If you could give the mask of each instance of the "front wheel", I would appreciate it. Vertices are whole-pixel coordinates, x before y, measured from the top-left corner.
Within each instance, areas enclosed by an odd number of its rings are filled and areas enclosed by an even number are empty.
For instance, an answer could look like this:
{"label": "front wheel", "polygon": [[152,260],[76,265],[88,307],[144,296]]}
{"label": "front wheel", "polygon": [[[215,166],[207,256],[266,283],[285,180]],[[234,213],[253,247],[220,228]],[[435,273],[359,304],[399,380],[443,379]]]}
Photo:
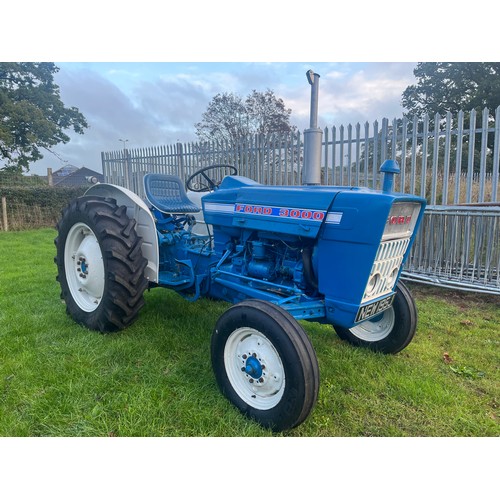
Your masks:
{"label": "front wheel", "polygon": [[319,370],[316,355],[308,337],[297,321],[283,309],[271,303],[259,300],[246,300],[228,309],[219,319],[213,332],[211,344],[212,364],[217,382],[222,392],[242,413],[274,431],[282,431],[296,426],[303,422],[310,413],[317,399],[319,387]]}
{"label": "front wheel", "polygon": [[396,294],[392,307],[373,318],[365,321],[351,328],[346,328],[334,326],[336,332],[341,339],[345,340],[354,345],[368,348],[374,351],[390,354],[397,353],[406,347],[411,341],[415,335],[417,322],[417,309],[413,298],[407,287],[400,280],[396,287]]}

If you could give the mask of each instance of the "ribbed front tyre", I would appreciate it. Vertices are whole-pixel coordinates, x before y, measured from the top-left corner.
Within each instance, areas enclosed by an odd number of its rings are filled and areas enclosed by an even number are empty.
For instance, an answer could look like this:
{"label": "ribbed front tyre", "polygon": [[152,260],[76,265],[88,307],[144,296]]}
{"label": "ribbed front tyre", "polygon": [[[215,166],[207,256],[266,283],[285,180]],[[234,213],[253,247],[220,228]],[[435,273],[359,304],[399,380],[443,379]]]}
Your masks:
{"label": "ribbed front tyre", "polygon": [[222,392],[242,413],[274,431],[281,431],[295,427],[306,419],[316,403],[319,387],[319,370],[316,355],[308,337],[297,321],[287,312],[274,304],[259,300],[246,300],[228,309],[219,319],[213,332],[211,346],[212,364],[216,379]]}
{"label": "ribbed front tyre", "polygon": [[141,247],[142,239],[136,234],[135,221],[127,216],[125,205],[119,207],[114,199],[91,196],[83,196],[72,201],[63,212],[62,217],[57,225],[58,235],[55,241],[57,253],[55,260],[58,270],[57,278],[61,287],[61,295],[66,304],[67,313],[77,322],[91,329],[106,332],[119,330],[131,324],[136,318],[144,303],[143,294],[149,284],[143,273],[148,261],[142,256]]}
{"label": "ribbed front tyre", "polygon": [[344,327],[334,326],[335,330],[341,339],[345,340],[354,345],[368,348],[374,351],[390,354],[397,353],[406,347],[411,341],[415,335],[417,323],[417,309],[413,298],[407,287],[400,280],[396,287],[396,294],[392,307],[373,318],[365,321],[349,329]]}

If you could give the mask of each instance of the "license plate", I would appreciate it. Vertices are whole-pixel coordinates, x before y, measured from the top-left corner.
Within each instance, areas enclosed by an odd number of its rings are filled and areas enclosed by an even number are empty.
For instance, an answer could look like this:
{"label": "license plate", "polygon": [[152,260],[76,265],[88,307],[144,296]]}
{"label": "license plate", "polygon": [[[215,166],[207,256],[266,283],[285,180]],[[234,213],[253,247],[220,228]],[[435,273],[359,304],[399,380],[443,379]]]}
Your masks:
{"label": "license plate", "polygon": [[395,294],[372,303],[366,305],[361,307],[358,311],[355,322],[359,322],[364,321],[377,315],[390,308],[394,300]]}

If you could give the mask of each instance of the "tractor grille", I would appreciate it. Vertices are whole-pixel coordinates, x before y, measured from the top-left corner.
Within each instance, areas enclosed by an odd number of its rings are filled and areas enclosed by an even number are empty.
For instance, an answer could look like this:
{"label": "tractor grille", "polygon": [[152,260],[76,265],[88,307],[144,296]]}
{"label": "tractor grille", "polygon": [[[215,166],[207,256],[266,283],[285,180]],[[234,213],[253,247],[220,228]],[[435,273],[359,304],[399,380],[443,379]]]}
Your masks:
{"label": "tractor grille", "polygon": [[410,242],[410,238],[403,238],[398,240],[382,241],[379,247],[372,269],[368,283],[363,298],[362,303],[375,299],[392,291],[401,265],[406,251]]}
{"label": "tractor grille", "polygon": [[383,236],[376,255],[363,297],[362,303],[368,302],[391,292],[394,288],[404,256],[409,246],[410,240],[416,224],[421,207],[419,203],[410,202],[412,203],[395,203],[392,207],[387,220]]}

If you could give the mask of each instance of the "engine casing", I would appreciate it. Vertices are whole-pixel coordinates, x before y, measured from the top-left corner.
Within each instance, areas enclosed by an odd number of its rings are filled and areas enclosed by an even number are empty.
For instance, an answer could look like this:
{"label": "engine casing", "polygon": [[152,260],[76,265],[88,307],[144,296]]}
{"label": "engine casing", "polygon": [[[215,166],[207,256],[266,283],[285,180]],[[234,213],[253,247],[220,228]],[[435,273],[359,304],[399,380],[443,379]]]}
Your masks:
{"label": "engine casing", "polygon": [[[213,226],[215,253],[222,255],[230,248],[232,257],[221,266],[229,275],[250,277],[300,291],[310,299],[318,298],[324,300],[326,321],[347,327],[374,315],[379,304],[392,295],[422,215],[426,200],[418,197],[359,188],[312,186],[289,187],[261,185],[244,177],[233,176],[225,178],[218,190],[206,196],[202,199],[205,222]],[[215,296],[227,294],[216,287],[212,290]]]}

